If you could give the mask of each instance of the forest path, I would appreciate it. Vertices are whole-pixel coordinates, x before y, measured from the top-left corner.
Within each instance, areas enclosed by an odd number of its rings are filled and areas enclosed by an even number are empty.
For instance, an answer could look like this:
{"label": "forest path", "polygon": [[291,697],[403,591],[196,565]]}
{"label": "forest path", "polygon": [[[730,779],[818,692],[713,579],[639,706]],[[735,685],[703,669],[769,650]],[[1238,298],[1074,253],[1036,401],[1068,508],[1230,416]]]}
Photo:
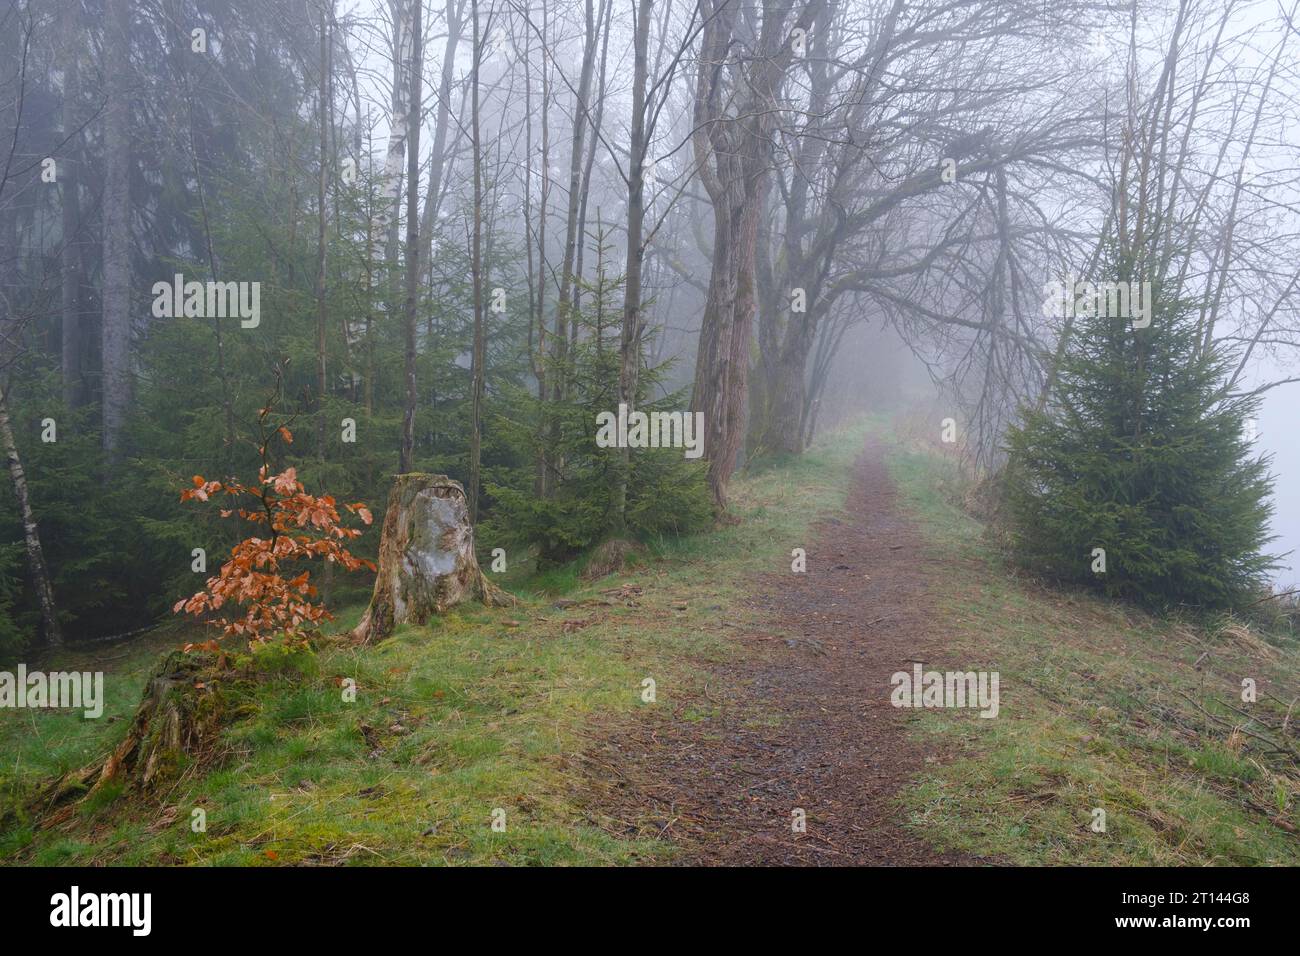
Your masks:
{"label": "forest path", "polygon": [[[713,864],[913,865],[977,861],[935,851],[905,827],[897,796],[935,758],[905,736],[906,712],[890,705],[891,674],[932,658],[942,641],[927,592],[936,587],[943,569],[927,556],[918,529],[901,511],[880,440],[872,438],[855,464],[855,479],[842,515],[816,523],[809,543],[790,542],[807,550],[807,572],[764,574],[754,585],[748,603],[762,612],[764,633],[744,633],[745,653],[709,676],[708,705],[715,710],[710,720],[650,720],[605,743],[598,762],[620,767],[620,780],[607,795],[628,816],[658,820],[662,836],[684,847],[683,862]],[[806,811],[806,833],[791,830],[795,807]]]}

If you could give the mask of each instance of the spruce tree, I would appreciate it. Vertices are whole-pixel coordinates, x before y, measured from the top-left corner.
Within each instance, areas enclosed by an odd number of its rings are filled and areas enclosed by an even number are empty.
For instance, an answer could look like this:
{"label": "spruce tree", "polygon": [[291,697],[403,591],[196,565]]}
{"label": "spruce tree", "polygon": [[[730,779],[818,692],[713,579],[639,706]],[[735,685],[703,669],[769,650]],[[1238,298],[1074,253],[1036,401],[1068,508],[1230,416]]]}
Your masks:
{"label": "spruce tree", "polygon": [[[1244,430],[1260,404],[1258,397],[1227,394],[1228,355],[1202,339],[1199,303],[1184,297],[1161,277],[1151,281],[1150,326],[1137,328],[1132,317],[1097,308],[1080,310],[1046,407],[1024,411],[1020,426],[1009,429],[1005,492],[1012,544],[1019,560],[1048,577],[1086,585],[1151,606],[1227,607],[1262,584],[1275,562],[1263,554],[1270,512],[1268,460],[1254,455]],[[1113,253],[1103,273],[1117,281],[1137,281],[1136,270]]]}
{"label": "spruce tree", "polygon": [[[704,460],[687,460],[678,448],[637,448],[628,458],[628,475],[619,448],[601,447],[596,440],[598,414],[615,412],[619,402],[619,335],[624,277],[607,274],[608,246],[604,232],[595,236],[598,263],[593,281],[580,281],[581,305],[571,316],[578,333],[564,357],[563,380],[569,384],[560,400],[536,401],[525,388],[515,388],[505,405],[530,411],[520,420],[501,420],[497,427],[516,450],[514,461],[535,461],[539,442],[546,442],[550,486],[544,498],[533,493],[529,468],[493,469],[486,488],[497,507],[484,524],[480,540],[508,541],[536,548],[540,566],[559,564],[612,537],[674,535],[705,528],[712,520]],[[643,340],[635,408],[646,413],[680,411],[688,405],[681,391],[655,396],[670,369],[665,365],[646,365]],[[621,528],[617,516],[617,488],[627,486],[625,518]],[[561,370],[550,359],[547,378],[554,381]]]}

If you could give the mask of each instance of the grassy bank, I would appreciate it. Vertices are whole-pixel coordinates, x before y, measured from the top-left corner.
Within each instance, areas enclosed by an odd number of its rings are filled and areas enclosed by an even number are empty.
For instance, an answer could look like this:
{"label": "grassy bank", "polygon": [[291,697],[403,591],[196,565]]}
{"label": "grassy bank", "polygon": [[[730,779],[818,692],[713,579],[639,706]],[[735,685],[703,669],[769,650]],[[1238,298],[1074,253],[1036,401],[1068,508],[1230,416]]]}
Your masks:
{"label": "grassy bank", "polygon": [[[595,727],[634,717],[638,708],[696,706],[706,666],[731,654],[730,628],[747,620],[740,602],[752,574],[789,561],[789,547],[817,517],[841,507],[864,432],[860,427],[829,435],[804,457],[737,478],[732,491],[740,523],[690,538],[652,542],[643,564],[625,575],[583,584],[572,567],[537,575],[525,566],[513,568],[503,582],[524,601],[510,610],[464,606],[423,628],[405,628],[372,649],[327,648],[256,686],[246,716],[223,733],[219,765],[205,773],[189,770],[159,799],[126,798],[82,803],[71,818],[45,829],[37,819],[21,818],[0,835],[0,862],[11,864],[486,864],[617,864],[664,859],[672,847],[657,840],[627,840],[607,831],[583,807],[578,755]],[[105,669],[108,700],[100,720],[54,711],[0,711],[0,802],[19,806],[40,783],[88,762],[120,739],[159,651],[194,636],[178,630],[139,647],[96,658],[70,652],[47,668]],[[642,681],[656,680],[656,703],[642,703]],[[350,676],[357,684],[356,701],[346,702],[340,684]],[[340,612],[338,628],[354,624],[361,607]],[[195,809],[206,814],[206,832],[192,832]],[[491,828],[497,810],[504,810],[505,832]]]}
{"label": "grassy bank", "polygon": [[[1086,594],[1062,592],[1041,586],[1005,563],[980,526],[954,502],[961,487],[955,468],[937,450],[901,440],[893,444],[889,464],[907,507],[917,520],[945,574],[932,599],[944,623],[948,656],[935,669],[979,669],[1000,671],[1001,715],[991,721],[934,709],[919,713],[913,731],[958,759],[939,763],[905,799],[916,831],[937,845],[1023,864],[1242,865],[1300,863],[1300,782],[1293,756],[1273,753],[1261,736],[1295,753],[1300,714],[1292,714],[1287,735],[1277,734],[1300,687],[1300,649],[1290,640],[1272,643],[1229,621],[1165,621]],[[1241,701],[1243,677],[1257,681],[1258,703]],[[1093,830],[1096,809],[1105,810],[1105,833]]]}

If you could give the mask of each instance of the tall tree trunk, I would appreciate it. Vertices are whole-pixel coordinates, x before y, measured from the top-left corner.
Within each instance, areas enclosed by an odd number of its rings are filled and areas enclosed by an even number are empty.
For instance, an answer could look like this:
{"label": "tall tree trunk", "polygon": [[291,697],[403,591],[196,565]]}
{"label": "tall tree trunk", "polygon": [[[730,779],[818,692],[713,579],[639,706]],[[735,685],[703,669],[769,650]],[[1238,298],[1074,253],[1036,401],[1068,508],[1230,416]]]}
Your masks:
{"label": "tall tree trunk", "polygon": [[130,369],[131,312],[130,307],[131,257],[130,148],[130,40],[131,0],[106,0],[104,57],[107,80],[107,95],[104,113],[105,179],[103,194],[103,270],[101,367],[102,371],[102,443],[111,464],[121,456],[120,435],[126,419],[131,390]]}
{"label": "tall tree trunk", "polygon": [[454,67],[463,26],[462,15],[465,0],[447,0],[445,11],[448,32],[443,51],[437,96],[437,106],[431,151],[429,179],[421,222],[421,263],[427,273],[432,263],[432,239],[443,197],[442,185],[448,156],[447,141],[451,126],[451,97],[454,84]]}
{"label": "tall tree trunk", "polygon": [[[214,281],[222,280],[212,236],[211,219],[208,209],[205,181],[195,131],[196,127],[193,89],[189,74],[193,58],[188,50],[189,37],[183,26],[183,0],[167,0],[164,8],[169,34],[172,68],[182,87],[186,106],[186,129],[189,152],[190,168],[192,172],[210,277]],[[228,474],[233,470],[237,441],[237,432],[232,390],[227,369],[221,319],[213,315],[210,319],[214,335],[215,364],[223,413],[224,435],[222,463]]]}
{"label": "tall tree trunk", "polygon": [[407,161],[407,220],[404,320],[404,362],[405,396],[400,466],[400,473],[410,472],[413,465],[416,408],[418,397],[416,376],[417,338],[417,307],[420,271],[419,220],[418,196],[419,192],[420,136],[422,93],[422,10],[423,0],[412,0],[410,89]]}
{"label": "tall tree trunk", "polygon": [[[780,301],[783,297],[777,290],[779,270],[774,267],[772,215],[767,215],[760,220],[756,250],[756,274],[758,281],[758,308],[755,321],[757,338],[756,361],[752,370],[746,443],[751,455],[761,455],[771,447],[770,439],[773,405],[777,398],[773,393],[776,375],[775,368],[780,350],[780,338],[784,330],[787,315]],[[787,214],[784,220],[788,223],[791,217]]]}
{"label": "tall tree trunk", "polygon": [[[838,292],[826,289],[826,277],[848,227],[845,210],[855,205],[853,194],[854,173],[870,153],[856,142],[878,102],[877,92],[905,5],[904,0],[892,0],[871,32],[873,37],[846,96],[833,93],[841,71],[823,57],[811,56],[802,80],[807,100],[804,114],[809,125],[799,139],[788,167],[782,174],[780,230],[775,235],[766,218],[760,229],[760,381],[756,387],[762,398],[751,411],[753,448],[791,454],[802,453],[809,396],[806,374],[820,322],[826,317]],[[833,35],[843,0],[826,0],[824,15],[817,11],[819,36]],[[797,288],[803,301],[803,310],[796,311],[791,296]],[[847,140],[834,131],[850,130]]]}
{"label": "tall tree trunk", "polygon": [[[767,447],[779,453],[794,455],[801,454],[807,446],[807,418],[810,402],[808,378],[810,359],[834,300],[824,293],[819,277],[788,271],[791,287],[805,290],[805,311],[801,313],[788,312],[784,332],[775,356],[768,369],[768,380],[765,386],[770,392],[768,426],[764,440]],[[776,308],[791,310],[789,290],[782,290],[786,293],[777,301]]]}
{"label": "tall tree trunk", "polygon": [[477,524],[481,459],[481,438],[485,351],[482,292],[482,164],[480,134],[480,94],[481,44],[478,0],[471,0],[471,12],[473,23],[473,50],[471,84],[471,114],[473,165],[473,192],[472,256],[471,261],[473,289],[474,329],[471,369],[471,426],[468,500],[470,523]]}
{"label": "tall tree trunk", "polygon": [[5,392],[0,389],[0,438],[8,464],[23,528],[29,571],[41,614],[43,634],[46,644],[53,648],[61,647],[63,642],[52,585],[45,561],[36,519],[32,510],[24,471],[9,417]]}
{"label": "tall tree trunk", "polygon": [[79,132],[81,88],[80,77],[80,51],[86,41],[81,29],[80,0],[69,0],[65,4],[62,28],[65,42],[64,59],[65,81],[62,100],[62,124],[69,152],[60,164],[62,239],[60,251],[61,289],[61,364],[63,401],[66,408],[72,409],[81,405],[84,395],[81,363],[82,349],[80,298],[81,276],[77,236],[81,226],[79,194],[79,165],[84,154],[81,148],[82,137]]}
{"label": "tall tree trunk", "polygon": [[[704,413],[705,455],[708,461],[708,481],[716,510],[725,511],[727,504],[726,488],[736,463],[744,430],[748,393],[748,368],[752,324],[756,306],[753,260],[759,214],[766,192],[766,177],[760,173],[754,176],[737,175],[713,197],[715,219],[714,260],[702,324],[691,411]],[[740,162],[741,167],[751,167],[750,162]]]}
{"label": "tall tree trunk", "polygon": [[318,234],[315,291],[317,319],[316,328],[316,386],[317,394],[316,439],[318,455],[323,462],[326,452],[325,406],[327,387],[326,346],[327,301],[326,297],[327,239],[328,210],[327,197],[329,162],[329,135],[332,107],[331,51],[330,36],[334,12],[332,0],[322,4],[320,18],[320,46],[318,103],[319,115],[319,167],[317,180],[318,202]]}
{"label": "tall tree trunk", "polygon": [[553,412],[547,407],[547,382],[553,370],[548,368],[548,331],[546,321],[547,257],[546,242],[550,189],[550,139],[549,108],[552,101],[551,92],[549,10],[548,0],[541,0],[542,18],[540,44],[542,52],[541,73],[541,103],[539,111],[541,136],[540,157],[539,209],[537,217],[537,280],[538,362],[542,374],[538,379],[538,398],[541,416],[536,467],[540,479],[538,497],[547,497],[551,494],[553,486],[551,473],[554,467],[549,455],[545,437],[550,430],[549,422]]}
{"label": "tall tree trunk", "polygon": [[[578,221],[578,238],[573,280],[573,309],[577,312],[581,307],[582,293],[581,282],[584,272],[585,230],[588,219],[589,194],[596,151],[600,139],[606,95],[608,43],[612,18],[609,0],[603,0],[598,19],[603,22],[595,111],[591,121],[592,133],[588,140],[587,153],[582,176],[582,190]],[[570,337],[571,347],[577,342],[579,323],[572,323]]]}
{"label": "tall tree trunk", "polygon": [[[634,38],[634,66],[629,173],[625,293],[620,342],[619,401],[631,410],[635,405],[641,353],[642,321],[641,307],[644,211],[644,163],[646,152],[646,94],[648,63],[648,41],[653,0],[638,0]],[[621,464],[615,496],[615,521],[617,530],[622,531],[625,525],[627,492],[630,470],[630,447],[623,447],[620,452]]]}
{"label": "tall tree trunk", "polygon": [[[400,200],[401,175],[409,130],[409,85],[403,71],[410,61],[413,32],[410,19],[414,11],[415,0],[389,0],[394,32],[391,111],[389,133],[373,242],[385,244],[383,254],[390,278],[395,274],[398,251],[397,212]],[[379,249],[371,251],[377,259]]]}
{"label": "tall tree trunk", "polygon": [[[795,0],[764,0],[757,55],[731,65],[735,89],[728,94],[721,83],[740,13],[739,5],[722,0],[700,0],[705,19],[695,93],[693,145],[697,167],[714,210],[714,256],[698,348],[691,411],[703,413],[708,479],[716,510],[726,510],[726,488],[736,463],[744,433],[748,398],[748,365],[753,320],[757,305],[756,241],[770,183],[770,138],[776,122],[778,91],[793,54],[787,22]],[[822,0],[806,0],[792,25],[808,30],[821,9]]]}
{"label": "tall tree trunk", "polygon": [[[370,381],[373,371],[373,341],[371,337],[374,321],[372,293],[374,261],[370,253],[373,248],[373,183],[367,183],[365,202],[365,237],[366,260],[364,264],[364,315],[359,318],[349,309],[340,316],[352,403],[364,401],[363,394],[373,399],[373,385]],[[374,155],[365,149],[363,133],[372,133],[368,109],[364,109],[357,66],[347,44],[347,29],[335,34],[335,54],[342,58],[346,86],[345,101],[351,100],[354,116],[351,128],[350,159],[355,162],[358,175],[363,157]],[[334,203],[334,218],[339,236],[344,235],[345,221],[339,207],[341,191],[336,174],[333,191]],[[367,416],[373,411],[371,402],[364,404]],[[335,152],[336,165],[340,154]]]}
{"label": "tall tree trunk", "polygon": [[[546,384],[546,330],[542,308],[544,281],[542,274],[544,263],[535,263],[535,247],[527,231],[528,225],[533,221],[532,202],[533,108],[532,85],[532,32],[525,29],[524,58],[525,119],[524,212],[526,261],[528,284],[528,353],[530,366],[536,380],[539,415],[537,425],[534,461],[534,494],[538,499],[546,497],[546,465],[544,444]],[[543,202],[542,212],[544,221],[545,207]]]}
{"label": "tall tree trunk", "polygon": [[566,395],[569,385],[568,376],[564,371],[567,360],[570,312],[576,248],[579,240],[579,215],[583,190],[582,184],[583,144],[587,126],[591,84],[599,41],[593,0],[585,0],[586,33],[579,82],[575,98],[570,149],[569,182],[565,240],[556,310],[556,325],[554,343],[557,374],[552,383],[553,397],[557,402]]}
{"label": "tall tree trunk", "polygon": [[[364,409],[368,421],[374,414],[375,378],[377,373],[375,341],[376,328],[375,315],[374,281],[375,257],[367,253],[365,265],[365,288],[367,308],[364,323]],[[368,185],[367,190],[366,225],[367,250],[373,250],[375,233],[374,204],[374,188]],[[367,155],[372,155],[368,149]]]}

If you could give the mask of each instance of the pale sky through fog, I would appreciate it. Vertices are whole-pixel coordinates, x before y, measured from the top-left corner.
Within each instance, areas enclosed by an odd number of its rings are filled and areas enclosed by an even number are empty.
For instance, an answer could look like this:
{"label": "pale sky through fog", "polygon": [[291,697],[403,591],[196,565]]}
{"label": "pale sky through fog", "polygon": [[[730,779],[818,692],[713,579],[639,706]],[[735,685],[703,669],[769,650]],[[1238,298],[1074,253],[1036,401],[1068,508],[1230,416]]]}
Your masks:
{"label": "pale sky through fog", "polygon": [[[1300,475],[1300,447],[1295,434],[1296,409],[1300,406],[1300,383],[1289,383],[1267,391],[1258,416],[1256,449],[1272,456],[1270,471],[1274,478],[1273,493],[1274,514],[1270,524],[1272,533],[1278,537],[1267,550],[1275,555],[1296,552],[1283,559],[1279,568],[1274,573],[1274,580],[1283,590],[1300,585],[1300,496],[1297,492],[1297,479]],[[1258,30],[1248,49],[1266,49],[1280,38],[1281,25],[1276,19],[1276,9],[1262,4],[1243,6],[1238,17],[1241,30]],[[1294,354],[1260,355],[1257,351],[1247,377],[1252,388],[1265,383],[1300,376],[1300,362]],[[1285,168],[1295,165],[1300,130],[1282,130],[1283,141],[1271,150],[1255,152],[1256,168]],[[1273,194],[1269,198],[1279,205],[1298,201],[1298,197]],[[1247,329],[1253,333],[1258,316],[1248,313],[1243,316]],[[1300,65],[1300,53],[1295,62]]]}
{"label": "pale sky through fog", "polygon": [[[1272,533],[1278,536],[1269,553],[1297,552],[1283,559],[1274,581],[1283,588],[1300,584],[1300,495],[1296,492],[1300,468],[1300,443],[1294,439],[1295,410],[1300,404],[1300,382],[1266,391],[1259,416],[1256,449],[1272,456],[1271,472],[1274,477]],[[374,32],[361,31],[372,48],[360,54],[362,99],[374,126],[375,162],[381,163],[388,130],[389,68],[381,20],[387,20],[387,0],[343,0],[339,12],[352,11],[376,27]],[[1272,3],[1238,4],[1228,31],[1235,69],[1246,75],[1280,39],[1284,28]],[[1282,130],[1281,142],[1256,143],[1251,165],[1255,173],[1286,169],[1296,162],[1295,140],[1300,133]],[[443,27],[437,5],[426,5],[426,108],[431,108],[442,49]],[[1288,355],[1254,354],[1248,375],[1249,387],[1300,375],[1300,363]],[[1094,33],[1086,47],[1094,54],[1122,51],[1127,45],[1127,13],[1117,14],[1116,29]],[[485,56],[486,72],[505,65],[494,57],[518,57],[520,53],[501,41],[500,22],[486,23],[482,32],[489,49]],[[608,99],[616,103],[627,94],[622,59],[627,44],[611,41]],[[1235,325],[1249,336],[1258,320],[1251,307],[1224,301],[1220,326]],[[1169,24],[1158,20],[1173,16],[1173,7],[1147,11],[1158,19],[1138,28],[1152,39]],[[468,23],[456,60],[456,74],[467,74],[471,61]],[[571,44],[579,27],[556,20],[551,27]],[[1208,124],[1198,132],[1206,134],[1205,148],[1211,156],[1219,145],[1213,125]],[[628,8],[618,7],[615,12],[614,33],[625,30]],[[1300,201],[1300,197],[1280,195],[1270,189],[1269,197],[1277,207]],[[559,57],[553,65],[569,74],[575,65]],[[1296,83],[1295,71],[1276,80],[1279,85]],[[1152,41],[1148,55],[1163,56],[1163,47]],[[420,146],[424,155],[432,148],[427,135]],[[609,161],[602,148],[599,158],[602,167]],[[626,108],[610,110],[612,117],[626,112]],[[489,140],[493,134],[491,124],[484,134]]]}
{"label": "pale sky through fog", "polygon": [[[1300,495],[1296,495],[1296,476],[1300,474],[1300,446],[1295,433],[1296,411],[1300,404],[1300,383],[1290,383],[1269,391],[1259,414],[1257,448],[1273,455],[1271,470],[1275,477],[1274,496],[1275,513],[1272,520],[1272,533],[1280,537],[1270,546],[1274,554],[1300,550]],[[1275,579],[1285,590],[1300,583],[1296,568],[1300,565],[1300,554],[1293,554],[1282,562],[1284,566],[1276,572]]]}

